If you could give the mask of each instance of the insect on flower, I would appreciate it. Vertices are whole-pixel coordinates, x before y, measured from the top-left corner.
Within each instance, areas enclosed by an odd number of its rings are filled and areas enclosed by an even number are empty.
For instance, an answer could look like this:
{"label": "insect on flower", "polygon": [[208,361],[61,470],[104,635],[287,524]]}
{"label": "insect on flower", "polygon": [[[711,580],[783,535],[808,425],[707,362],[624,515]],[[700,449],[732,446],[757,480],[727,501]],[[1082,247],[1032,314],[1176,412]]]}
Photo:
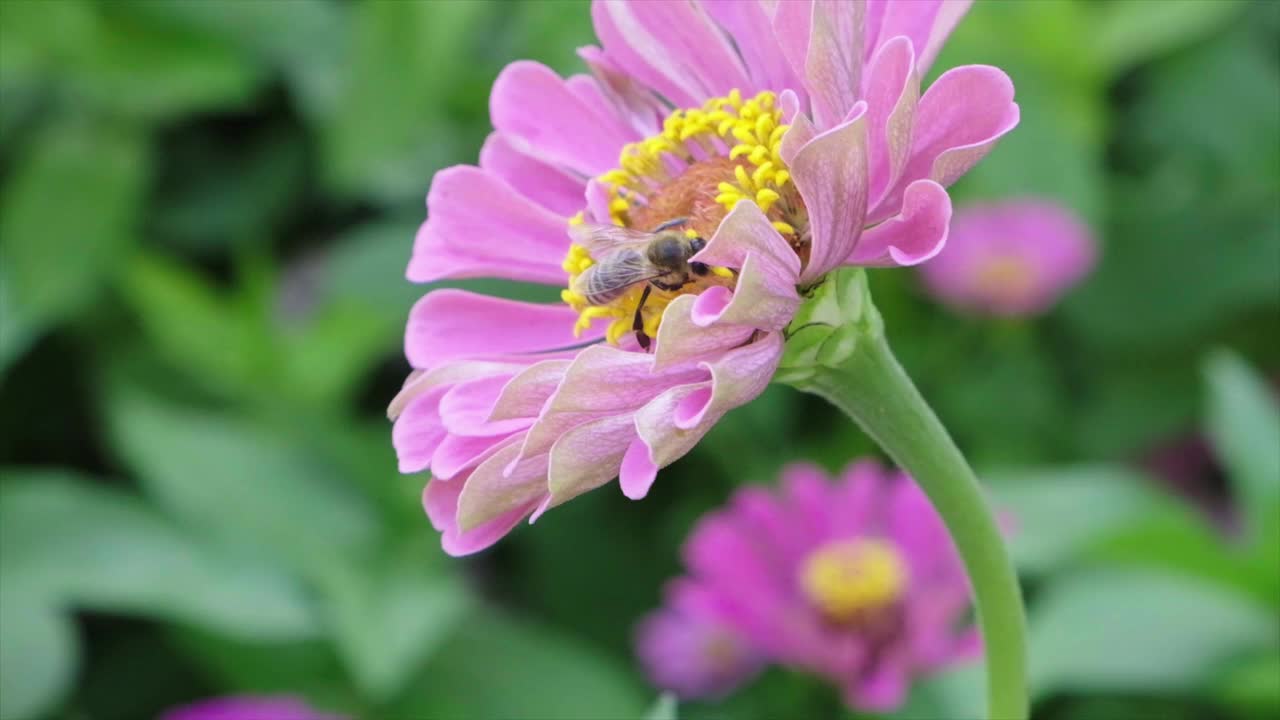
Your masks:
{"label": "insect on flower", "polygon": [[[713,267],[690,259],[706,246],[706,241],[691,230],[682,232],[676,228],[686,223],[687,218],[677,218],[664,223],[649,233],[611,225],[574,225],[569,236],[598,260],[574,279],[571,290],[581,295],[589,306],[606,307],[632,287],[642,283],[646,283],[634,314],[633,327],[638,343],[643,350],[650,349],[651,339],[645,331],[643,309],[653,290],[672,292],[680,291],[690,284],[713,277]],[[731,277],[733,272],[714,267],[715,275]]]}

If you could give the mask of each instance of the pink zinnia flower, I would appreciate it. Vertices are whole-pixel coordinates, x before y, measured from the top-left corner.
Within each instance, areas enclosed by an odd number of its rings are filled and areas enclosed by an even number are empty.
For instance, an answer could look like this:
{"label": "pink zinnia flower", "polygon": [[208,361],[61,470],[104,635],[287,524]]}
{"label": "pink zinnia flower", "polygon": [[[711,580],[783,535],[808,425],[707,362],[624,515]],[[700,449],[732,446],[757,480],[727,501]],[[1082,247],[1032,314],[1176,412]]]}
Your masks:
{"label": "pink zinnia flower", "polygon": [[159,720],[344,720],[339,716],[317,711],[300,698],[289,696],[230,696],[203,700],[196,703],[169,710]]}
{"label": "pink zinnia flower", "polygon": [[1095,243],[1087,226],[1067,209],[1048,201],[1018,200],[998,204],[976,205],[956,212],[946,250],[919,269],[927,288],[944,303],[968,311],[1001,316],[1020,316],[1040,313],[1048,309],[1092,270],[1096,259]]}
{"label": "pink zinnia flower", "polygon": [[[980,639],[968,616],[971,595],[962,564],[944,526],[921,489],[905,473],[885,471],[873,461],[856,462],[835,482],[811,465],[793,465],[784,470],[779,491],[755,487],[739,490],[727,507],[703,518],[685,543],[683,554],[688,574],[671,585],[668,596],[677,608],[696,607],[701,625],[729,629],[742,658],[764,657],[783,665],[822,675],[840,687],[850,708],[879,711],[895,709],[904,699],[912,678],[978,655]],[[666,607],[640,624],[638,652],[655,684],[690,697],[704,696],[703,667],[713,662],[704,646],[671,638],[661,622],[674,609]],[[694,657],[675,657],[682,650]]]}
{"label": "pink zinnia flower", "polygon": [[[918,81],[969,3],[919,0],[851,2],[701,2],[595,2],[591,11],[602,46],[580,51],[593,74],[561,78],[540,63],[517,61],[500,73],[491,92],[491,118],[496,129],[481,151],[479,167],[458,166],[437,173],[427,199],[428,217],[416,239],[407,277],[418,282],[477,277],[509,278],[563,288],[560,305],[529,304],[454,290],[432,291],[413,308],[406,333],[406,354],[415,371],[391,409],[402,472],[432,471],[423,502],[449,553],[472,553],[494,542],[518,522],[617,478],[628,498],[643,498],[660,469],[686,454],[726,412],[754,398],[767,386],[783,354],[783,333],[807,289],[840,264],[886,266],[918,263],[938,253],[946,238],[951,203],[944,188],[979,160],[1019,119],[1011,82],[995,67],[967,66],[948,71],[921,97]],[[670,227],[683,270],[637,282],[618,294],[592,294],[587,279],[622,265],[615,235]],[[653,256],[638,250],[625,256],[634,268]]]}

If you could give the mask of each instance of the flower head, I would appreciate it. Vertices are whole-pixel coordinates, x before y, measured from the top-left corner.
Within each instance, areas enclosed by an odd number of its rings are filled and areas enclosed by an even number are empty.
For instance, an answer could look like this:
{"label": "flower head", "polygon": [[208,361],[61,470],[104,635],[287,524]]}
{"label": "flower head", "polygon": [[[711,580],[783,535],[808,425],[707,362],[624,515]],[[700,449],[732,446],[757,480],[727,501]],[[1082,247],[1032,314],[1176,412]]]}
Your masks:
{"label": "flower head", "polygon": [[560,287],[561,304],[527,304],[450,289],[431,292],[413,308],[406,334],[406,355],[416,371],[391,408],[402,472],[433,471],[424,502],[450,553],[476,552],[505,534],[515,523],[617,478],[628,498],[644,497],[660,469],[686,454],[726,412],[753,399],[767,386],[783,354],[783,333],[801,303],[801,293],[839,265],[889,266],[918,263],[938,253],[946,238],[951,205],[944,188],[980,159],[1019,118],[1009,78],[995,68],[971,65],[946,72],[921,96],[918,81],[969,3],[925,0],[744,2],[705,1],[594,2],[591,13],[602,45],[580,51],[592,73],[563,79],[537,62],[513,62],[496,78],[489,105],[495,130],[482,149],[478,167],[458,166],[437,173],[427,199],[428,218],[418,233],[407,274],[415,282],[491,276]]}
{"label": "flower head", "polygon": [[[667,640],[669,616],[696,601],[699,627],[727,628],[742,657],[760,657],[826,677],[842,689],[848,706],[869,710],[889,710],[901,704],[912,678],[978,653],[978,635],[966,619],[971,597],[962,564],[942,523],[918,486],[906,474],[885,471],[872,461],[856,462],[835,483],[815,468],[798,464],[785,469],[779,492],[756,488],[740,490],[727,507],[702,518],[683,548],[688,575],[674,583],[668,606],[642,623],[638,651],[656,685],[681,693],[704,688],[705,651],[695,642],[680,644]],[[654,645],[668,648],[666,653],[651,651]]]}
{"label": "flower head", "polygon": [[1085,224],[1066,209],[1046,201],[1021,200],[997,204],[972,206],[956,213],[946,250],[919,269],[926,287],[943,302],[965,310],[994,315],[1019,316],[1044,312],[1091,271],[1095,262],[1096,250],[1094,240]]}
{"label": "flower head", "polygon": [[160,720],[343,720],[340,716],[324,713],[314,709],[301,699],[289,696],[230,696],[209,699],[167,711]]}

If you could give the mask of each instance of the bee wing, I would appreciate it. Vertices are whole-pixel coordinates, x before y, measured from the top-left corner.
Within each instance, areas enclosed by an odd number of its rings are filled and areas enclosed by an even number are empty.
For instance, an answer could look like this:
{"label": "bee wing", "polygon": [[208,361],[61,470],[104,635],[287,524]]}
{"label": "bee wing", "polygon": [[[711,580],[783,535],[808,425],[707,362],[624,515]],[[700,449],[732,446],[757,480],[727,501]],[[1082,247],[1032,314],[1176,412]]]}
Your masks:
{"label": "bee wing", "polygon": [[569,232],[571,239],[586,250],[598,261],[607,255],[622,249],[641,249],[653,239],[652,233],[612,225],[580,224],[569,227]]}
{"label": "bee wing", "polygon": [[612,253],[607,261],[594,264],[577,277],[574,283],[574,290],[584,296],[590,304],[597,305],[604,304],[616,298],[633,285],[662,276],[668,272],[649,262],[643,253],[629,248],[625,248]]}

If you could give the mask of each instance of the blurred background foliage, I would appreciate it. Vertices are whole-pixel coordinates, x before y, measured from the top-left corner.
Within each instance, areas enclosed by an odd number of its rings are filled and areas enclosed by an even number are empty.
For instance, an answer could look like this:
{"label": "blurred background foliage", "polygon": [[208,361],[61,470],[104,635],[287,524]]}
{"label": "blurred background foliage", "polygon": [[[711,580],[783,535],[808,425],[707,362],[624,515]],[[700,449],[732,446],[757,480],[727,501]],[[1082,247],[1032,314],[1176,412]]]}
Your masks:
{"label": "blurred background foliage", "polygon": [[[583,2],[0,0],[0,718],[140,718],[192,698],[233,692],[298,691],[321,706],[369,718],[638,717],[653,699],[630,655],[630,630],[677,569],[677,546],[696,518],[743,483],[770,483],[783,462],[810,457],[835,470],[874,446],[824,404],[780,387],[730,416],[639,505],[606,488],[565,506],[476,559],[447,560],[418,505],[424,478],[398,476],[383,410],[406,372],[399,340],[409,306],[424,290],[401,280],[432,172],[474,159],[488,130],[487,89],[504,63],[527,56],[578,73],[574,48],[594,41]],[[1274,717],[1280,705],[1280,426],[1273,395],[1280,364],[1280,4],[1258,1],[980,2],[952,38],[936,68],[981,61],[1006,68],[1017,84],[1022,126],[954,190],[957,203],[1018,196],[1055,198],[1085,216],[1104,245],[1099,269],[1053,313],[1032,322],[956,317],[923,296],[911,271],[873,272],[873,285],[896,349],[1018,527],[1011,543],[1029,591],[1037,716],[1054,719]],[[824,717],[840,712],[834,691],[798,674],[776,671],[724,703],[682,706],[681,717]],[[968,668],[919,685],[900,717],[974,716],[982,668]],[[1205,434],[1207,458],[1175,483],[1143,462],[1153,451]],[[545,298],[527,287],[472,281],[490,293]]]}

